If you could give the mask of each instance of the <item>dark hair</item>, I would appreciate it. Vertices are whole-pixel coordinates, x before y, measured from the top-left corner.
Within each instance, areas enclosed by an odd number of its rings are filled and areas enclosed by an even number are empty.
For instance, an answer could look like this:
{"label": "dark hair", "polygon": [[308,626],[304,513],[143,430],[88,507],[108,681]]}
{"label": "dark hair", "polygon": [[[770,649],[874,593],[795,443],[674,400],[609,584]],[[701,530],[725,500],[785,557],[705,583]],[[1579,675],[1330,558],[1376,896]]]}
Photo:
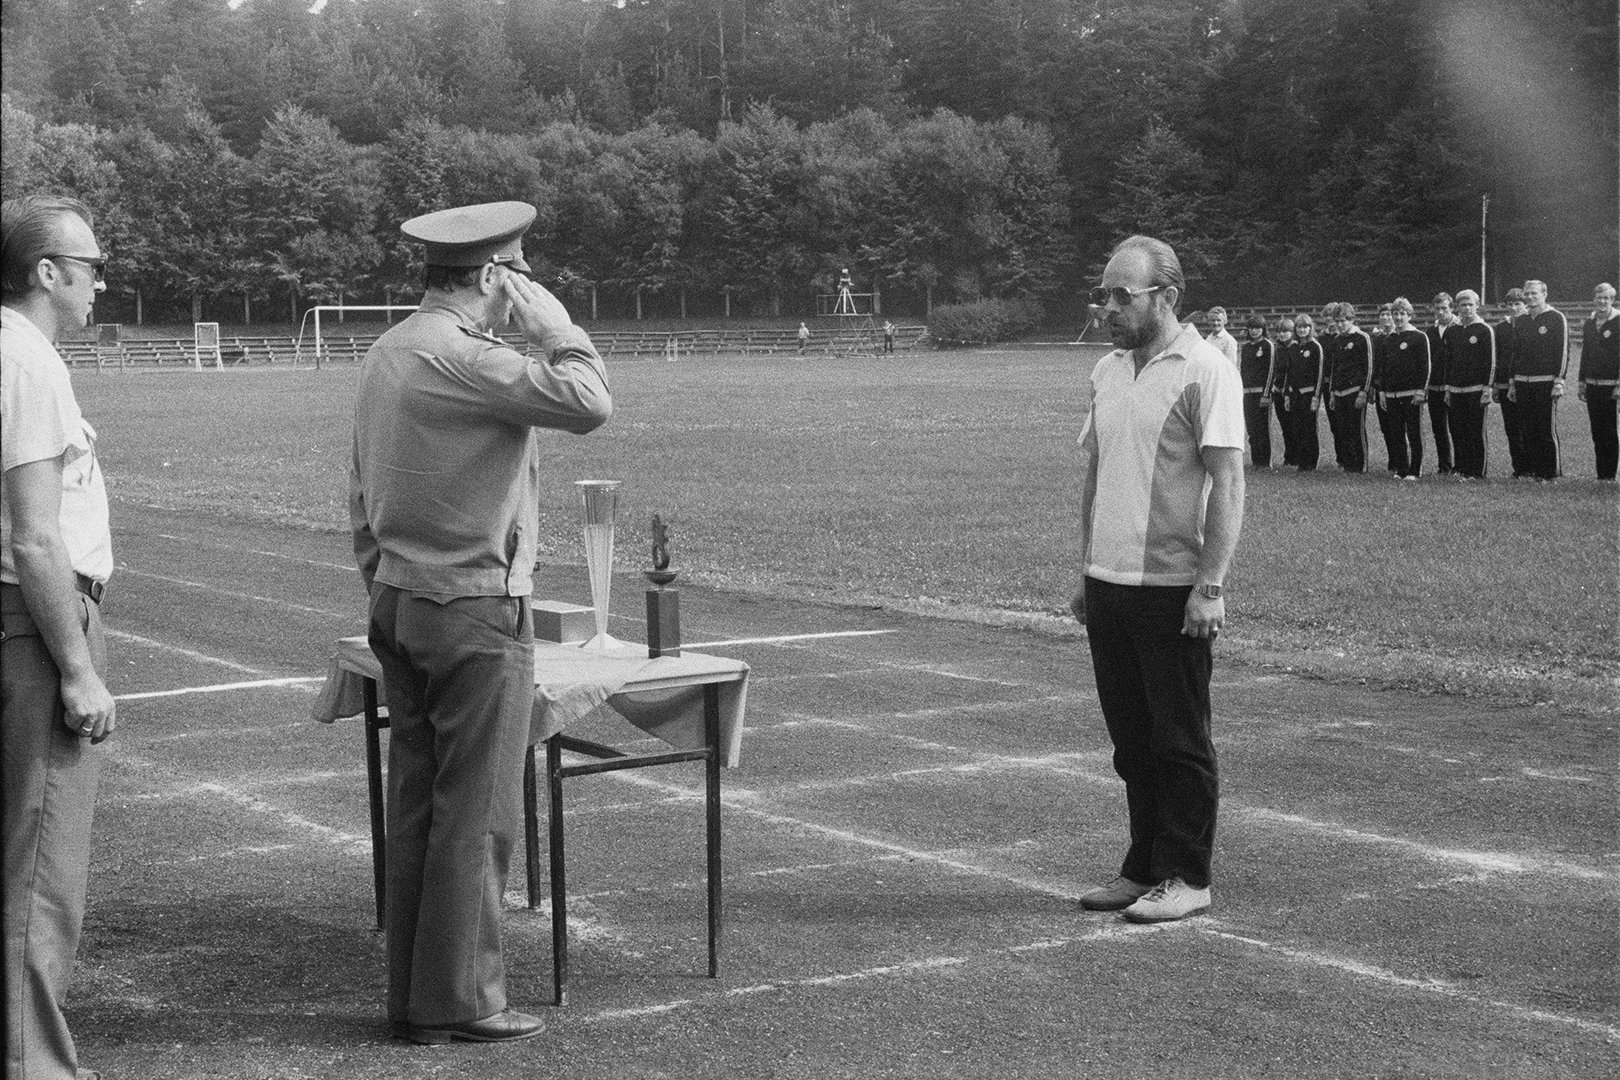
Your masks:
{"label": "dark hair", "polygon": [[1504,297],[1505,302],[1510,304],[1524,302],[1524,292],[1520,287],[1509,288]]}
{"label": "dark hair", "polygon": [[1150,267],[1150,283],[1161,288],[1174,287],[1177,291],[1177,299],[1171,310],[1177,310],[1186,293],[1185,278],[1178,258],[1171,246],[1160,240],[1143,235],[1133,235],[1120,242],[1110,254],[1110,258],[1128,250],[1141,251],[1147,255]]}
{"label": "dark hair", "polygon": [[474,286],[478,283],[483,267],[479,266],[469,267],[456,267],[429,265],[425,268],[424,284],[427,289],[452,290]]}
{"label": "dark hair", "polygon": [[1265,319],[1260,313],[1252,313],[1247,316],[1245,323],[1246,328],[1263,330],[1267,327]]}
{"label": "dark hair", "polygon": [[40,258],[58,248],[58,221],[66,214],[75,214],[93,228],[93,216],[88,207],[78,199],[66,196],[30,195],[0,202],[0,293],[6,296],[27,294],[31,289],[30,278]]}

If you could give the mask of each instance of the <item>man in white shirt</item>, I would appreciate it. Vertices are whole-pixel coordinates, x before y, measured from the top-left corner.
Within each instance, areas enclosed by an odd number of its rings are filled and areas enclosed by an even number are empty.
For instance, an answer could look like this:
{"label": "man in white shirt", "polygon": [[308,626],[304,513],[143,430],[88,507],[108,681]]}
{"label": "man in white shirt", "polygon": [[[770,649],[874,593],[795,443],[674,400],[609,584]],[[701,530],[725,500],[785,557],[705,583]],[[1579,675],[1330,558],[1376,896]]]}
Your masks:
{"label": "man in white shirt", "polygon": [[1208,315],[1213,328],[1206,340],[1220,351],[1235,367],[1239,365],[1239,343],[1227,330],[1228,314],[1223,307],[1217,306],[1210,309]]}
{"label": "man in white shirt", "polygon": [[1136,235],[1117,246],[1091,299],[1117,348],[1098,362],[1090,377],[1091,405],[1081,433],[1079,470],[1082,584],[1070,607],[1087,629],[1101,708],[1114,749],[1114,765],[1126,786],[1131,841],[1117,879],[1080,897],[1087,910],[1118,911],[1135,923],[1175,920],[1208,910],[1218,788],[1209,696],[1213,645],[1226,618],[1222,585],[1237,543],[1243,511],[1245,430],[1242,381],[1236,367],[1176,316],[1185,281],[1175,252],[1161,241]]}
{"label": "man in white shirt", "polygon": [[104,262],[87,207],[73,199],[29,195],[0,205],[3,300],[0,312],[0,679],[3,686],[6,1076],[48,1078],[94,1076],[78,1069],[77,1050],[62,1012],[84,915],[94,803],[103,753],[97,746],[115,727],[115,704],[103,680],[106,644],[98,607],[113,566],[106,494],[92,429],[79,412],[66,367],[52,343],[60,333],[85,326],[96,295],[104,290]]}

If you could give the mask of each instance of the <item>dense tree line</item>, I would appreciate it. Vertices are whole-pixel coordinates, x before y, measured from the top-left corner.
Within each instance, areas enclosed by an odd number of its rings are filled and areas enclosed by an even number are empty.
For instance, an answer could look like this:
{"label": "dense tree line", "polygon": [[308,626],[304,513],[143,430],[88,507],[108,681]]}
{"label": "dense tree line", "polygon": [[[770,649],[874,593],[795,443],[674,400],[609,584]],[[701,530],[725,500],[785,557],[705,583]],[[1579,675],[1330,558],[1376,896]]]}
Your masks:
{"label": "dense tree line", "polygon": [[1127,231],[1151,231],[1177,244],[1201,290],[1232,302],[1431,292],[1478,281],[1482,197],[1489,200],[1490,296],[1531,275],[1569,296],[1614,273],[1617,211],[1616,22],[1612,0],[325,0],[3,0],[4,191],[68,187],[103,209],[125,303],[163,311],[272,303],[410,294],[417,274],[396,222],[422,210],[479,198],[526,198],[542,209],[532,245],[544,272],[605,313],[801,310],[847,264],[902,309],[947,299],[1044,297],[1095,271],[1109,243]]}

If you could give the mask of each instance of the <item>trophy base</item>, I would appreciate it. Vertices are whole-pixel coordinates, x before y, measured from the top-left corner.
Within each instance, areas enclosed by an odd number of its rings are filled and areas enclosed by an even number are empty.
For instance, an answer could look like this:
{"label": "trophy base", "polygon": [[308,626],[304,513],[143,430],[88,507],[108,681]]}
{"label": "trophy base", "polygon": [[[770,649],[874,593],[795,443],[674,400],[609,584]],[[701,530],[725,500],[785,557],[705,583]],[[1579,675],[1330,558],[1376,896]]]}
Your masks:
{"label": "trophy base", "polygon": [[623,650],[628,647],[627,643],[615,638],[608,634],[604,633],[593,636],[588,640],[580,644],[580,648],[595,651],[606,652]]}

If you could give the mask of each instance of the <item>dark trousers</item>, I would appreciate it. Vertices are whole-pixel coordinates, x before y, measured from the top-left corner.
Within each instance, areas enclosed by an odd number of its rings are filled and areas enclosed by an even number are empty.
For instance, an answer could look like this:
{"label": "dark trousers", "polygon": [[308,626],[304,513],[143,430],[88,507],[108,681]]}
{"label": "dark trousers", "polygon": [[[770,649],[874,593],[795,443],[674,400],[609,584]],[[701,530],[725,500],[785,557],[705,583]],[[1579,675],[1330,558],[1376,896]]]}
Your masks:
{"label": "dark trousers", "polygon": [[1284,404],[1289,396],[1287,391],[1279,389],[1272,399],[1282,439],[1282,464],[1291,466],[1297,464],[1297,450],[1295,446],[1290,415]]}
{"label": "dark trousers", "polygon": [[1257,393],[1244,393],[1244,416],[1252,465],[1257,468],[1268,468],[1271,461],[1271,443],[1270,406],[1261,403],[1261,395]]}
{"label": "dark trousers", "polygon": [[1560,473],[1560,451],[1556,423],[1556,410],[1557,400],[1552,393],[1552,382],[1526,383],[1522,382],[1517,385],[1520,429],[1523,442],[1525,474],[1544,480],[1556,479]]}
{"label": "dark trousers", "polygon": [[1446,401],[1443,389],[1430,386],[1427,401],[1427,409],[1436,450],[1436,469],[1442,475],[1454,472],[1454,464],[1449,405]]}
{"label": "dark trousers", "polygon": [[[1319,463],[1320,451],[1319,426],[1318,414],[1310,408],[1316,395],[1290,392],[1288,396],[1288,408],[1285,414],[1286,422],[1291,428],[1292,463],[1302,471],[1314,471]],[[1285,430],[1285,446],[1290,444],[1289,433]]]}
{"label": "dark trousers", "polygon": [[1343,471],[1358,473],[1365,472],[1367,451],[1366,447],[1365,406],[1356,406],[1356,395],[1347,394],[1342,396],[1328,397],[1329,425],[1333,440],[1336,460]]}
{"label": "dark trousers", "polygon": [[1400,455],[1397,446],[1399,432],[1396,425],[1392,420],[1390,411],[1385,407],[1379,406],[1374,409],[1386,451],[1386,465],[1389,472],[1399,475],[1400,471],[1396,464]]}
{"label": "dark trousers", "polygon": [[1119,873],[1145,885],[1178,876],[1197,889],[1209,886],[1218,801],[1217,762],[1211,735],[1210,682],[1213,658],[1209,641],[1181,635],[1189,587],[1120,586],[1088,577],[1085,581],[1086,623],[1102,714],[1114,748],[1113,763],[1126,788],[1131,842]]}
{"label": "dark trousers", "polygon": [[[74,969],[86,903],[94,807],[104,751],[64,725],[59,669],[26,610],[18,585],[0,585],[0,623],[5,633],[0,648],[0,722],[3,726],[3,772],[5,1059],[5,1077],[74,1077],[78,1066],[77,1050],[62,1009]],[[105,670],[105,637],[97,604],[75,593],[94,667]]]}
{"label": "dark trousers", "polygon": [[1501,410],[1503,427],[1508,447],[1513,477],[1517,478],[1527,474],[1522,431],[1521,410],[1518,403],[1507,398],[1504,393],[1499,403]]}
{"label": "dark trousers", "polygon": [[507,1004],[500,924],[503,897],[521,815],[522,777],[533,706],[533,628],[526,597],[463,597],[441,604],[425,595],[376,584],[372,591],[369,642],[380,662],[390,719],[387,821],[386,937],[389,1020],[427,1026],[461,1023],[501,1012]]}
{"label": "dark trousers", "polygon": [[1617,466],[1620,462],[1620,435],[1617,431],[1617,413],[1616,388],[1608,386],[1587,386],[1586,403],[1594,446],[1597,479],[1616,480]]}
{"label": "dark trousers", "polygon": [[1485,417],[1491,391],[1453,392],[1449,408],[1449,423],[1454,445],[1455,456],[1454,460],[1455,472],[1461,476],[1478,479],[1485,477],[1487,448]]}
{"label": "dark trousers", "polygon": [[1422,470],[1423,444],[1421,430],[1421,408],[1412,397],[1389,398],[1388,414],[1391,431],[1390,453],[1393,470],[1398,476],[1420,476]]}

